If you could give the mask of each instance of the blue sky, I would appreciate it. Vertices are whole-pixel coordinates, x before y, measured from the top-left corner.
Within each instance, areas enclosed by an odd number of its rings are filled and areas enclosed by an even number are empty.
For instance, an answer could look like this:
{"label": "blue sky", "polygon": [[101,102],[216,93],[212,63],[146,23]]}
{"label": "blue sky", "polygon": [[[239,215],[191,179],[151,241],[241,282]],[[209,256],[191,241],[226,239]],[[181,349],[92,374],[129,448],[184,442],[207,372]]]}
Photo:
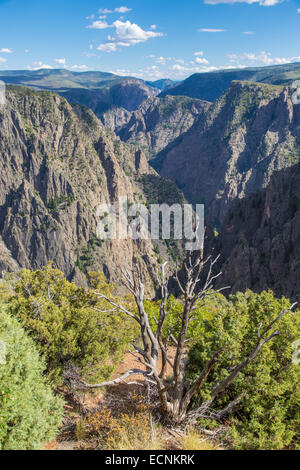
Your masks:
{"label": "blue sky", "polygon": [[204,72],[222,68],[269,65],[300,61],[300,0],[123,0],[119,1],[69,0],[0,0],[0,70],[18,69],[67,68],[75,71],[98,70],[155,80],[161,78],[182,79],[196,72]]}

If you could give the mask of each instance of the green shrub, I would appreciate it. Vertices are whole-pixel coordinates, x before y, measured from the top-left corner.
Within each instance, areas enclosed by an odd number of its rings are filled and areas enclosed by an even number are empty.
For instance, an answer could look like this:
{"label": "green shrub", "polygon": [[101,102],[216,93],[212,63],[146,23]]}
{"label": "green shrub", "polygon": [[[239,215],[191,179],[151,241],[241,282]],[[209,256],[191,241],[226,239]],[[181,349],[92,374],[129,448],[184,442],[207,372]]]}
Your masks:
{"label": "green shrub", "polygon": [[[41,270],[34,271],[24,270],[20,271],[20,279],[15,288],[15,295],[11,296],[8,305],[11,314],[15,316],[34,340],[40,352],[46,361],[49,377],[55,382],[61,382],[66,366],[71,363],[79,369],[82,376],[91,382],[109,378],[129,341],[134,337],[133,329],[135,325],[121,315],[113,315],[107,311],[107,305],[105,301],[97,297],[92,290],[77,287],[74,283],[68,282],[61,271],[53,269],[50,264]],[[90,280],[97,291],[109,295],[112,286],[105,283],[103,274],[91,273]]]}
{"label": "green shrub", "polygon": [[[257,358],[242,371],[231,385],[216,402],[216,408],[222,409],[238,396],[245,395],[231,420],[233,443],[237,449],[280,449],[299,446],[299,433],[300,413],[299,376],[300,366],[292,363],[293,342],[300,338],[300,321],[299,312],[286,314],[274,327],[270,333],[280,330],[280,334],[264,345]],[[276,299],[271,291],[258,294],[249,291],[244,294],[240,293],[222,301],[210,321],[204,321],[202,325],[203,330],[190,350],[188,372],[190,380],[194,379],[214,351],[222,349],[220,359],[200,393],[200,399],[208,399],[213,384],[226,378],[229,370],[244,360],[256,344],[259,328],[263,329],[285,309],[291,305],[286,298]]]}
{"label": "green shrub", "polygon": [[54,397],[50,387],[43,376],[44,365],[39,356],[34,344],[17,321],[0,309],[0,339],[2,346],[2,354],[0,364],[0,450],[33,450],[41,448],[43,444],[55,437],[59,425],[63,415],[63,404],[61,399]]}

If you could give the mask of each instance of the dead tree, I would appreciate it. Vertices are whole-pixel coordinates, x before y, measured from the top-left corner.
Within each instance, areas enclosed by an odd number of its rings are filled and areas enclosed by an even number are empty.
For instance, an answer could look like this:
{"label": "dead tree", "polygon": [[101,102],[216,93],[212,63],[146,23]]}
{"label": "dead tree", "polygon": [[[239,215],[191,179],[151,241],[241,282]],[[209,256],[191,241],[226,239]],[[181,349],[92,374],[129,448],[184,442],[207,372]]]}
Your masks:
{"label": "dead tree", "polygon": [[[194,398],[198,393],[223,352],[218,349],[207,362],[197,379],[190,386],[186,388],[186,371],[188,355],[187,335],[189,325],[193,318],[193,312],[203,304],[206,297],[222,291],[227,288],[213,289],[214,282],[222,273],[213,274],[219,256],[214,259],[210,256],[205,259],[202,252],[194,259],[191,254],[184,263],[185,281],[180,281],[177,270],[175,277],[182,295],[182,311],[178,319],[179,333],[175,336],[174,331],[169,331],[167,339],[163,332],[165,321],[172,308],[169,304],[168,280],[165,273],[166,263],[161,266],[161,299],[159,315],[156,321],[156,330],[151,327],[148,314],[145,307],[145,290],[140,269],[137,262],[131,274],[126,268],[122,271],[124,284],[133,296],[137,307],[137,314],[133,313],[104,295],[100,293],[94,293],[99,297],[104,299],[113,306],[112,312],[122,312],[138,323],[143,345],[142,349],[133,344],[131,353],[146,369],[131,369],[117,379],[97,384],[88,384],[80,379],[80,386],[87,389],[92,389],[117,384],[134,375],[142,375],[155,386],[159,398],[160,412],[164,421],[169,423],[180,424],[193,421],[202,416],[211,416],[215,419],[221,419],[233,410],[243,397],[237,397],[223,410],[216,412],[211,411],[215,399],[230,386],[240,371],[253,361],[263,346],[277,335],[278,331],[268,334],[276,322],[296,305],[283,312],[262,331],[258,331],[258,338],[256,346],[245,360],[228,373],[226,379],[214,385],[212,389],[210,399],[202,404],[196,410],[191,407]],[[168,357],[168,344],[170,339],[175,346],[176,350],[174,362]],[[173,373],[172,382],[167,382],[166,377],[167,363],[171,368]],[[159,367],[159,358],[161,358],[161,366]]]}

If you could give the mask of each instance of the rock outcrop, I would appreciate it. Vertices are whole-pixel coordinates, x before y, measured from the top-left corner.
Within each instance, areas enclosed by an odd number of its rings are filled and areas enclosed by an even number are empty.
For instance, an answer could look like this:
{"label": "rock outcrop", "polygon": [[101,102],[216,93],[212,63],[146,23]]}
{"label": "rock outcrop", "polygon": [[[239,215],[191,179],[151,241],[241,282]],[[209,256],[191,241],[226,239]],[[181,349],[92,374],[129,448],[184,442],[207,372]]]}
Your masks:
{"label": "rock outcrop", "polygon": [[144,102],[137,110],[133,112],[130,119],[127,123],[116,128],[116,132],[123,141],[140,147],[150,160],[153,157],[180,136],[189,130],[197,119],[205,113],[209,107],[211,103],[195,99],[194,100],[186,97],[176,97],[168,96],[164,98],[151,98]]}
{"label": "rock outcrop", "polygon": [[156,174],[149,166],[142,152],[136,153],[110,131],[106,129],[89,109],[78,105],[71,106],[64,98],[49,92],[36,92],[27,88],[7,87],[7,104],[0,109],[0,270],[11,270],[17,267],[40,268],[52,259],[68,278],[83,282],[83,271],[101,269],[111,281],[119,278],[120,267],[126,264],[130,267],[134,258],[138,259],[145,272],[147,267],[152,274],[158,262],[151,240],[103,240],[98,238],[96,228],[99,221],[96,210],[100,204],[116,204],[121,196],[127,196],[129,203],[146,201],[142,179],[144,174]]}

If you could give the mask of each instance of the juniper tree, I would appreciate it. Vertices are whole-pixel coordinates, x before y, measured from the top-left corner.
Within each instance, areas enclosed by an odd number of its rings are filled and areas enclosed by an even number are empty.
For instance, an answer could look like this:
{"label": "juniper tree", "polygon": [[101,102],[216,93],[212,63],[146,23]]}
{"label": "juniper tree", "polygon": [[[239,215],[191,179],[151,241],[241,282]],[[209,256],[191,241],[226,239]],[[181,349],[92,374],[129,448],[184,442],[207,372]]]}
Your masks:
{"label": "juniper tree", "polygon": [[[145,287],[138,262],[130,273],[128,269],[122,269],[123,283],[132,295],[136,305],[136,310],[130,310],[102,293],[96,292],[96,296],[106,300],[113,308],[112,315],[121,312],[136,322],[139,326],[140,336],[143,346],[139,348],[133,341],[131,354],[143,365],[143,369],[131,369],[117,379],[95,384],[89,384],[77,377],[72,378],[77,381],[77,386],[86,389],[95,389],[101,387],[119,384],[130,376],[141,375],[156,388],[162,419],[166,422],[178,424],[194,421],[206,415],[207,410],[211,409],[217,399],[231,384],[242,370],[255,359],[264,345],[275,338],[280,333],[273,328],[277,322],[293,308],[295,304],[283,311],[279,315],[266,325],[260,325],[255,345],[248,355],[227,374],[225,378],[215,383],[211,390],[209,398],[200,403],[196,409],[192,407],[193,400],[203,386],[214,367],[222,356],[222,349],[216,348],[204,365],[193,382],[187,387],[186,380],[188,357],[187,332],[195,311],[199,306],[204,304],[206,298],[224,290],[225,288],[214,289],[214,281],[221,276],[221,271],[214,275],[214,270],[219,258],[207,257],[200,251],[196,257],[191,252],[182,266],[185,273],[184,281],[180,280],[177,269],[175,276],[181,295],[182,307],[178,319],[178,333],[174,336],[174,331],[170,330],[166,338],[162,333],[164,325],[172,307],[167,305],[170,295],[168,287],[168,279],[165,271],[166,263],[162,265],[160,286],[161,296],[160,309],[155,328],[151,325],[149,312],[145,306]],[[234,398],[224,409],[214,413],[216,417],[225,417],[243,397],[239,396]],[[168,343],[170,338],[174,345],[176,352],[174,362],[168,355]],[[172,381],[166,380],[167,363],[172,371]]]}

